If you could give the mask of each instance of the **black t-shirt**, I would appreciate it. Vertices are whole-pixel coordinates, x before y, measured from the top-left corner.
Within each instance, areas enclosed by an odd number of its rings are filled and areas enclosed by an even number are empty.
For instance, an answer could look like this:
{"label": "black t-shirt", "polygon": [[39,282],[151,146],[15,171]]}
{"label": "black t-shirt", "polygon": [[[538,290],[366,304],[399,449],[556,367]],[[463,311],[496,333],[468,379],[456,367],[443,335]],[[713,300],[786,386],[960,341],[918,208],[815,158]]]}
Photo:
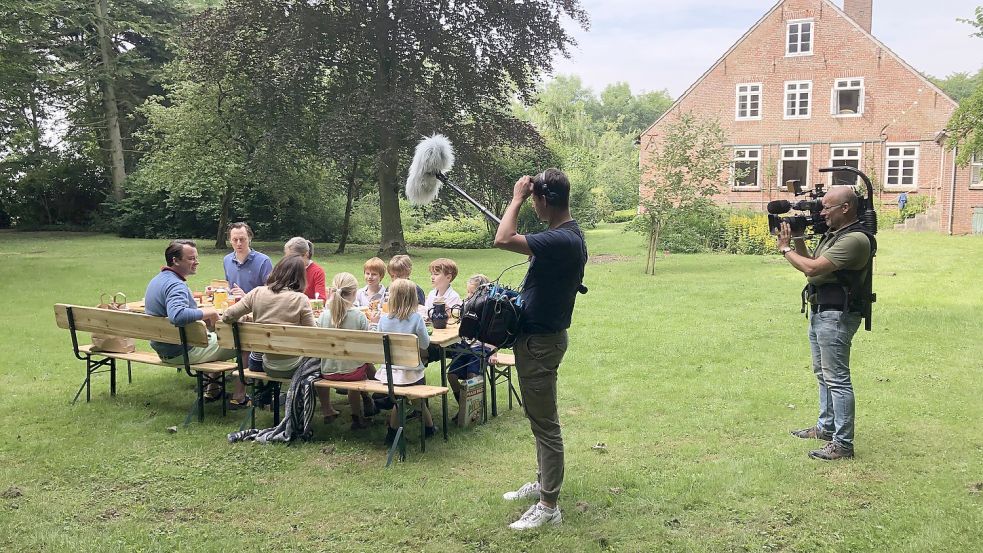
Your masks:
{"label": "black t-shirt", "polygon": [[587,256],[586,244],[577,222],[572,220],[554,229],[526,236],[527,243],[533,254],[521,295],[525,306],[522,331],[526,333],[552,333],[569,328],[578,288],[582,282]]}

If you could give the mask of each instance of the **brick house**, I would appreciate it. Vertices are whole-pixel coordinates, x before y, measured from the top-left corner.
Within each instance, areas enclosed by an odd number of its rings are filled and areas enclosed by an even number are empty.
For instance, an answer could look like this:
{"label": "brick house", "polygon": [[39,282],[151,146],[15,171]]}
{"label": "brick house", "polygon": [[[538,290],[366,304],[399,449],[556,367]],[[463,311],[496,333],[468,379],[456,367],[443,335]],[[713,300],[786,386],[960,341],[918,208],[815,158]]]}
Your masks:
{"label": "brick house", "polygon": [[[748,174],[736,179],[731,169],[727,186],[715,199],[722,204],[763,210],[769,200],[792,197],[781,183],[799,178],[806,189],[818,183],[833,184],[833,173],[820,174],[817,169],[831,165],[851,165],[864,171],[879,185],[881,198],[887,209],[896,209],[897,196],[903,191],[935,198],[931,227],[952,234],[983,232],[983,160],[976,160],[968,167],[956,167],[954,151],[944,148],[944,128],[958,104],[870,34],[873,0],[846,0],[843,10],[829,0],[780,0],[727,51],[640,137],[643,184],[651,178],[649,158],[657,151],[665,124],[683,111],[717,118],[727,135],[734,165]],[[839,185],[845,177],[836,176]]]}

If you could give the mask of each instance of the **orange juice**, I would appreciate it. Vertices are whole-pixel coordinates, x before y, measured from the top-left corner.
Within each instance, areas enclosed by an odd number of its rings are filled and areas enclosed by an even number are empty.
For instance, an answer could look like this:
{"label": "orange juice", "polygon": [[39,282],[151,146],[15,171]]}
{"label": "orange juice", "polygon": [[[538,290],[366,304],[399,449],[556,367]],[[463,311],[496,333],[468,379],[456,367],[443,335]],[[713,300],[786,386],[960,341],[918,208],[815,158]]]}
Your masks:
{"label": "orange juice", "polygon": [[216,309],[225,309],[228,305],[228,292],[225,288],[220,288],[214,291],[214,305]]}
{"label": "orange juice", "polygon": [[388,302],[382,304],[382,312],[385,313],[389,313],[389,307]]}

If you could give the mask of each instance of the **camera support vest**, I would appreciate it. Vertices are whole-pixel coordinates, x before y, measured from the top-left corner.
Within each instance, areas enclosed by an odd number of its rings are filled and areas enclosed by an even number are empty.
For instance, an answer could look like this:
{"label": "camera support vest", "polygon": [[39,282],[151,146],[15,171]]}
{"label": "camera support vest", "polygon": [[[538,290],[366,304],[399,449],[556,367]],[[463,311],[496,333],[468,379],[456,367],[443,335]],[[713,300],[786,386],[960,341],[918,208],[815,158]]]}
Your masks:
{"label": "camera support vest", "polygon": [[847,234],[857,232],[864,234],[870,242],[870,256],[864,267],[856,270],[840,269],[832,272],[840,285],[827,284],[817,286],[808,283],[802,291],[802,311],[804,314],[806,301],[816,304],[836,304],[843,303],[843,312],[860,312],[865,321],[865,330],[871,331],[871,304],[876,301],[876,295],[872,291],[873,258],[876,254],[877,244],[875,236],[865,227],[861,221],[857,220],[837,233],[824,235],[817,246],[825,246],[830,247]]}

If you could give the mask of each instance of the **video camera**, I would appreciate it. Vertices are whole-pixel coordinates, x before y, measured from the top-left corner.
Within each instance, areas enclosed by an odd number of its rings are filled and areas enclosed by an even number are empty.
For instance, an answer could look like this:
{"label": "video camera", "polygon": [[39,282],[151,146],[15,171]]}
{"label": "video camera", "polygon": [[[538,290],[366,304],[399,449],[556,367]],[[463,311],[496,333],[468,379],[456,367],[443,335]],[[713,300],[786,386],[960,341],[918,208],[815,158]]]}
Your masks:
{"label": "video camera", "polygon": [[[789,180],[786,184],[788,191],[797,197],[807,195],[810,199],[797,201],[779,200],[770,201],[767,205],[769,230],[775,235],[783,222],[790,224],[792,235],[803,235],[808,227],[812,227],[814,235],[823,234],[830,229],[821,213],[823,209],[821,198],[827,193],[822,183],[818,183],[813,190],[803,192],[800,180]],[[877,220],[873,202],[873,185],[869,178],[857,168],[845,166],[819,168],[819,173],[836,172],[848,172],[860,178],[866,186],[866,197],[859,196],[858,208],[859,218],[865,228],[873,234],[877,233]],[[792,210],[808,212],[806,215],[779,216]]]}

